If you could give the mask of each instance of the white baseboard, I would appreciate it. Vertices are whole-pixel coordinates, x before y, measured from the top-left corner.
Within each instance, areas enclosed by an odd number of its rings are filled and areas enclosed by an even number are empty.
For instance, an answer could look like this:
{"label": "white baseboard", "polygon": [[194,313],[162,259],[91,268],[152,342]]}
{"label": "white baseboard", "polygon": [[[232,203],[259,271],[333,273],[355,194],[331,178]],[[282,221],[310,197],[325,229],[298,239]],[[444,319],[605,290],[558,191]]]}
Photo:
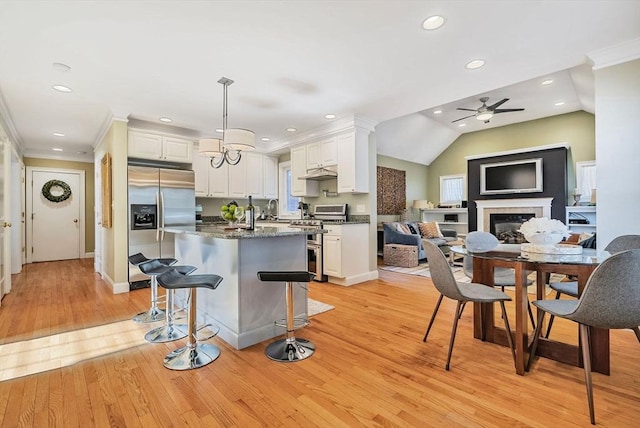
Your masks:
{"label": "white baseboard", "polygon": [[373,280],[378,278],[378,273],[377,269],[374,271],[367,272],[353,276],[342,278],[333,277],[329,276],[328,281],[331,283],[344,286],[349,286],[366,281]]}
{"label": "white baseboard", "polygon": [[86,253],[82,256],[80,257],[83,258],[93,258],[94,256],[94,252],[90,252]]}
{"label": "white baseboard", "polygon": [[106,272],[102,272],[101,275],[103,280],[108,284],[111,289],[113,294],[117,294],[126,293],[130,291],[130,287],[128,282],[115,283],[112,279]]}

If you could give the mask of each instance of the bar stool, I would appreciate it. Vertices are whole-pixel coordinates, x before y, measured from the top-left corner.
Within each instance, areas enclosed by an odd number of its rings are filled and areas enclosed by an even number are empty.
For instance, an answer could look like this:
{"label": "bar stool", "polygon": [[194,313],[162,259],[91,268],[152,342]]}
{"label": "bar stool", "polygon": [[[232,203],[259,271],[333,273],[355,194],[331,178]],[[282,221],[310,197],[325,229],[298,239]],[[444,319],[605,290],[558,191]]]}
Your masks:
{"label": "bar stool", "polygon": [[312,356],[315,350],[315,345],[308,340],[301,338],[295,338],[294,333],[295,325],[294,310],[293,282],[310,282],[314,275],[305,271],[261,271],[256,274],[260,280],[266,282],[286,282],[286,308],[287,312],[286,321],[286,326],[287,330],[285,338],[273,342],[268,345],[265,350],[267,357],[275,361],[284,362],[293,362],[303,360]]}
{"label": "bar stool", "polygon": [[212,290],[216,289],[223,278],[214,274],[191,275],[187,276],[180,274],[175,268],[171,268],[157,277],[159,285],[168,290],[183,289],[189,289],[188,328],[188,338],[187,345],[181,348],[176,349],[165,356],[164,361],[164,366],[173,370],[186,370],[198,368],[208,364],[218,358],[220,354],[220,349],[215,345],[203,343],[197,343],[196,332],[197,329],[196,320],[197,297],[196,288],[204,288]]}
{"label": "bar stool", "polygon": [[[150,276],[151,304],[150,309],[137,315],[133,319],[134,322],[147,323],[165,320],[165,312],[158,307],[158,290],[155,275],[146,274]],[[128,260],[131,264],[140,268],[140,264],[155,260],[166,266],[170,266],[176,263],[178,261],[173,258],[150,259],[146,257],[141,253],[137,253],[128,257]]]}
{"label": "bar stool", "polygon": [[[165,296],[165,325],[152,329],[145,334],[145,340],[152,343],[162,343],[177,340],[186,337],[188,328],[186,324],[174,324],[175,319],[174,302],[174,289],[167,289]],[[187,265],[183,266],[168,266],[163,264],[158,260],[150,260],[150,261],[139,264],[139,268],[146,274],[155,278],[172,268],[182,275],[188,275],[196,270],[196,267]]]}

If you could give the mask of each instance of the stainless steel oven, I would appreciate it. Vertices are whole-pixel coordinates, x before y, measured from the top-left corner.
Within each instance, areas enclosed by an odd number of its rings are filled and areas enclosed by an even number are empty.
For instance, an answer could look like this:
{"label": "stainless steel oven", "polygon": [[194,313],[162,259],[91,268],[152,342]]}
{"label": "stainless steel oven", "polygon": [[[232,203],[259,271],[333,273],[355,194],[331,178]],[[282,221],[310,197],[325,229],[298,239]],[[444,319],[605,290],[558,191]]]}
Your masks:
{"label": "stainless steel oven", "polygon": [[[340,204],[338,205],[315,205],[312,219],[307,219],[293,220],[290,224],[291,227],[295,227],[313,229],[323,228],[324,222],[342,222],[346,221],[347,215],[347,204]],[[308,271],[314,274],[314,280],[320,282],[326,282],[328,279],[323,270],[324,266],[323,253],[323,233],[309,233],[307,237]]]}
{"label": "stainless steel oven", "polygon": [[314,280],[320,282],[327,282],[327,277],[323,272],[323,241],[321,233],[312,233],[311,230],[320,229],[322,228],[322,220],[314,220],[304,219],[302,220],[295,220],[290,223],[290,227],[309,229],[310,233],[307,236],[307,251],[308,271],[314,274]]}

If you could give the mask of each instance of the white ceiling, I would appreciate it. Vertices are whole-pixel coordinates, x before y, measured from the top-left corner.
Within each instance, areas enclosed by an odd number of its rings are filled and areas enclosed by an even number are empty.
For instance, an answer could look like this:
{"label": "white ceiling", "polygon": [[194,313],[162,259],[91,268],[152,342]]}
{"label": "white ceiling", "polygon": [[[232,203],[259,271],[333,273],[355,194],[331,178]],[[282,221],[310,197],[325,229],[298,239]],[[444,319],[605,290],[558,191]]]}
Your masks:
{"label": "white ceiling", "polygon": [[[222,86],[216,82],[223,75],[236,81],[229,88],[229,126],[255,130],[260,150],[268,150],[293,137],[284,130],[292,126],[303,132],[327,125],[326,112],[342,117],[357,114],[380,122],[376,130],[379,153],[427,165],[461,133],[583,109],[593,112],[593,86],[590,68],[584,64],[588,53],[640,37],[640,1],[517,1],[356,1],[26,1],[0,0],[0,113],[26,156],[92,159],[92,150],[112,117],[157,122],[160,116],[172,117],[174,125],[196,136],[214,136],[222,121]],[[525,111],[496,115],[488,125],[469,117],[464,129],[450,122],[466,115],[455,107],[478,108],[481,95],[490,97],[489,105],[503,98],[511,99],[500,108],[524,107]],[[444,15],[447,23],[437,31],[425,31],[420,27],[424,18],[434,14]],[[486,59],[485,67],[466,71],[464,64],[475,58]],[[58,82],[74,89],[67,95],[50,88]],[[55,61],[72,67],[68,73],[52,68]],[[541,88],[540,80],[553,76],[554,84]],[[558,99],[566,102],[561,108],[553,105]],[[64,148],[62,154],[50,151],[54,147]],[[52,132],[63,132],[66,137],[53,137]],[[260,142],[260,137],[270,137],[271,143]],[[434,116],[437,107],[444,113]]]}

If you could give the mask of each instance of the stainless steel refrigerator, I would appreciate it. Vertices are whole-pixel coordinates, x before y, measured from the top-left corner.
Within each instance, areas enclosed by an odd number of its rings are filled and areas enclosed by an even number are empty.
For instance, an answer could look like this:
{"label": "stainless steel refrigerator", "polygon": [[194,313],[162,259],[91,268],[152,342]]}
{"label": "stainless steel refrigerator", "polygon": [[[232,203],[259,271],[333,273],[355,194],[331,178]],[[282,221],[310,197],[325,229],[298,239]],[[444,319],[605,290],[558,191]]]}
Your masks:
{"label": "stainless steel refrigerator", "polygon": [[[183,227],[188,226],[195,227],[195,202],[194,171],[137,166],[128,166],[128,180],[129,228],[128,241],[129,255],[141,252],[148,258],[165,258],[174,256],[174,237],[172,233],[165,233],[161,228],[175,226]],[[129,284],[150,279],[147,275],[143,274],[138,268],[129,264]]]}

